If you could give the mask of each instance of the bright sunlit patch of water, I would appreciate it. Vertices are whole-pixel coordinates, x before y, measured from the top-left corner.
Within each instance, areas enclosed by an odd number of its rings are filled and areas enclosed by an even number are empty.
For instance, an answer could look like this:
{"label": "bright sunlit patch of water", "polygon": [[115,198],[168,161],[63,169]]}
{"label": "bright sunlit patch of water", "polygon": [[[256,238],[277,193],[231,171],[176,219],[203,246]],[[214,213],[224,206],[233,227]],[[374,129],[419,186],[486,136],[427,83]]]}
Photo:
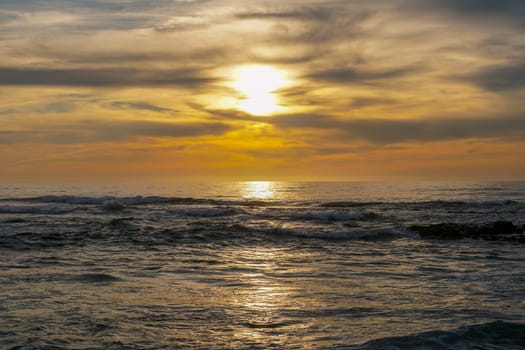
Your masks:
{"label": "bright sunlit patch of water", "polygon": [[268,199],[273,199],[276,195],[274,188],[274,183],[266,181],[253,181],[244,183],[243,190],[243,197],[247,199],[257,199],[261,200]]}

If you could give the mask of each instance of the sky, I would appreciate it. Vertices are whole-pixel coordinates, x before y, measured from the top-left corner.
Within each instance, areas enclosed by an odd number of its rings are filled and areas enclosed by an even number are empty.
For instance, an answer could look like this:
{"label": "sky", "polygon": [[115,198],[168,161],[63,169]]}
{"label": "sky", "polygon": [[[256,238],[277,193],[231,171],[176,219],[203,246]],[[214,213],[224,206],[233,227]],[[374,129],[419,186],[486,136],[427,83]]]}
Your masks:
{"label": "sky", "polygon": [[521,0],[305,0],[301,1],[179,0],[0,0],[0,182],[125,181],[374,180],[524,180],[525,174],[525,3]]}

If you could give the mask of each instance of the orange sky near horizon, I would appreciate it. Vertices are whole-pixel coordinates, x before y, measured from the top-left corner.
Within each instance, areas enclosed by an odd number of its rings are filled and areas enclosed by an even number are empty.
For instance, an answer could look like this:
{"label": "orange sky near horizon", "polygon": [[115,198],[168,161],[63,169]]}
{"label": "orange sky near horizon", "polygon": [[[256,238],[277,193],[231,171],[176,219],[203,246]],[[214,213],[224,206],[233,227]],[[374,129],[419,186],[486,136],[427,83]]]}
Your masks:
{"label": "orange sky near horizon", "polygon": [[433,180],[521,180],[525,178],[525,5],[509,0],[494,2],[467,0],[423,0],[333,1],[245,2],[233,0],[162,0],[154,3],[142,0],[97,0],[82,2],[67,0],[4,0],[0,5],[0,149],[0,182],[125,181],[364,180],[428,179]]}

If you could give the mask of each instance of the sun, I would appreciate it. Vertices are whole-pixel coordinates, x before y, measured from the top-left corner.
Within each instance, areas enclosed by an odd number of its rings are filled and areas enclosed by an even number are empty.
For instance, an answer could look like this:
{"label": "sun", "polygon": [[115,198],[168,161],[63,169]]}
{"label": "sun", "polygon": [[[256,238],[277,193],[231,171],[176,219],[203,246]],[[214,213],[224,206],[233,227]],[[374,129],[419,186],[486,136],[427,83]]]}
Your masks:
{"label": "sun", "polygon": [[286,81],[282,72],[274,67],[261,65],[249,65],[238,68],[234,74],[235,78],[233,85],[245,98],[238,103],[238,108],[248,113],[255,115],[268,115],[276,112],[280,109],[275,92],[277,90],[281,88],[285,85]]}

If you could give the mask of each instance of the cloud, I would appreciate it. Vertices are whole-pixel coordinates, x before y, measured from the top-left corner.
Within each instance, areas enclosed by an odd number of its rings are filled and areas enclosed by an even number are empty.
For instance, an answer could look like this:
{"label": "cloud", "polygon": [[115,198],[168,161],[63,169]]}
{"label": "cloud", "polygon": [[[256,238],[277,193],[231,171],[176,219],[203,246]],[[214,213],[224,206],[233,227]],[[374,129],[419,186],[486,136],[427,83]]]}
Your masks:
{"label": "cloud", "polygon": [[416,1],[404,0],[398,9],[402,12],[423,15],[427,17],[438,15],[450,22],[457,20],[463,23],[476,23],[486,27],[487,25],[498,26],[498,30],[502,27],[513,27],[522,28],[525,23],[525,3],[521,0],[434,0]]}
{"label": "cloud", "polygon": [[207,28],[211,26],[210,19],[200,16],[174,16],[170,18],[170,19],[159,25],[154,26],[154,29],[159,32],[183,31],[190,30],[202,29]]}
{"label": "cloud", "polygon": [[[11,51],[15,54],[21,57],[32,57],[36,56],[50,61],[66,63],[76,66],[99,66],[107,68],[113,66],[120,67],[145,67],[158,66],[160,63],[179,66],[194,67],[199,64],[203,66],[208,66],[212,63],[222,63],[230,58],[234,54],[226,47],[210,47],[190,49],[181,49],[174,51],[165,47],[161,48],[157,47],[147,50],[142,47],[137,47],[129,46],[112,49],[92,47],[88,48],[82,47],[76,47],[77,43],[68,46],[36,44],[21,47]],[[202,77],[202,73],[194,69],[187,70],[188,74],[193,74],[198,77]],[[178,71],[183,75],[183,71]],[[164,74],[160,71],[159,75]],[[165,74],[171,74],[170,71]],[[21,68],[11,67],[17,69]]]}
{"label": "cloud", "polygon": [[36,113],[40,114],[57,113],[68,113],[72,112],[76,110],[76,104],[69,102],[53,102],[41,105],[20,106],[20,107],[4,109],[0,109],[0,114],[8,115],[11,114],[27,114]]}
{"label": "cloud", "polygon": [[482,68],[477,72],[463,78],[464,79],[475,84],[484,89],[495,92],[503,92],[515,90],[521,90],[525,88],[525,63],[520,62],[516,64],[502,65],[491,66]]}
{"label": "cloud", "polygon": [[4,23],[5,24],[9,22],[14,21],[20,18],[20,17],[18,14],[10,12],[4,12],[0,10],[0,23]]}
{"label": "cloud", "polygon": [[333,8],[323,7],[299,7],[294,9],[282,10],[269,10],[249,11],[237,13],[236,17],[243,20],[262,19],[284,19],[297,20],[320,21],[326,21],[333,17],[335,12]]}
{"label": "cloud", "polygon": [[364,108],[374,106],[376,106],[393,105],[400,102],[394,99],[385,98],[365,97],[357,97],[359,98],[354,98],[351,103],[350,106],[354,108]]}
{"label": "cloud", "polygon": [[289,115],[277,117],[269,122],[282,129],[299,129],[330,130],[346,140],[364,140],[378,144],[388,144],[408,142],[425,142],[472,138],[503,138],[525,133],[525,118],[521,116],[508,116],[490,119],[486,118],[440,118],[409,120],[381,119],[342,119],[321,115]]}
{"label": "cloud", "polygon": [[231,129],[231,126],[221,123],[198,122],[174,123],[163,122],[141,121],[130,121],[128,122],[116,122],[100,123],[97,130],[100,135],[107,140],[116,139],[126,139],[132,136],[170,137],[193,137],[205,135],[217,135],[222,134]]}
{"label": "cloud", "polygon": [[119,68],[83,69],[50,69],[28,68],[8,68],[0,68],[0,85],[9,86],[71,86],[104,87],[143,86],[182,86],[190,88],[199,86],[210,83],[214,80],[209,77],[202,76],[202,72],[190,69],[172,70],[146,70]]}
{"label": "cloud", "polygon": [[66,113],[74,111],[76,108],[75,104],[66,102],[53,102],[55,103],[50,103],[46,105],[41,108],[37,109],[40,113]]}
{"label": "cloud", "polygon": [[110,107],[116,109],[128,109],[148,111],[161,113],[168,112],[176,112],[176,110],[170,108],[166,108],[154,105],[149,103],[143,102],[132,102],[117,101],[110,103]]}
{"label": "cloud", "polygon": [[362,83],[379,80],[387,80],[412,74],[416,72],[421,71],[421,67],[406,67],[402,68],[399,68],[387,70],[379,70],[375,71],[353,68],[336,68],[319,71],[308,74],[306,78],[327,82],[340,84],[361,82]]}
{"label": "cloud", "polygon": [[[47,34],[56,36],[58,32],[63,32],[59,35],[85,32],[90,33],[102,30],[126,30],[149,27],[158,20],[158,16],[151,9],[135,10],[131,5],[127,6],[115,3],[105,3],[86,1],[63,2],[59,1],[36,2],[22,2],[14,4],[2,1],[0,7],[9,10],[5,12],[17,17],[8,22],[0,21],[0,26],[4,35],[9,33],[14,36],[29,33],[29,37],[34,37],[34,29],[38,30],[38,37]],[[2,16],[0,11],[0,19]]]}
{"label": "cloud", "polygon": [[72,144],[106,142],[118,142],[129,141],[143,137],[160,137],[173,138],[196,137],[210,135],[220,135],[232,129],[229,125],[222,123],[200,122],[175,123],[165,122],[143,121],[130,121],[108,122],[91,120],[87,120],[74,124],[66,124],[50,125],[46,128],[26,130],[0,130],[0,144],[14,144],[18,143],[39,144]]}
{"label": "cloud", "polygon": [[521,0],[496,0],[498,1],[490,0],[432,0],[431,3],[436,7],[456,12],[462,15],[481,16],[501,16],[516,19],[520,21],[525,21],[525,3]]}
{"label": "cloud", "polygon": [[140,0],[129,0],[125,1],[115,0],[84,0],[80,1],[76,0],[2,0],[1,5],[3,8],[12,9],[17,9],[35,11],[43,11],[51,9],[63,9],[67,10],[82,9],[87,9],[105,11],[120,11],[129,10],[142,11],[172,3],[170,0],[156,0],[154,5],[148,1]]}
{"label": "cloud", "polygon": [[[291,2],[286,6],[277,6],[277,2],[266,4],[257,8],[249,7],[245,10],[239,10],[234,14],[234,18],[240,21],[253,20],[258,20],[273,26],[272,32],[265,40],[274,44],[289,44],[324,45],[342,40],[347,41],[365,34],[361,25],[373,15],[374,11],[369,8],[342,1],[333,1],[329,4],[319,1],[314,1],[309,4]],[[321,55],[319,49],[316,54]]]}
{"label": "cloud", "polygon": [[344,41],[348,42],[367,35],[362,26],[365,21],[371,17],[371,13],[368,11],[358,10],[354,11],[342,10],[339,12],[335,9],[330,9],[335,12],[330,19],[325,21],[320,20],[316,21],[310,20],[304,24],[294,26],[293,24],[287,25],[285,24],[281,27],[277,26],[273,41],[285,43],[301,43],[315,45],[325,45],[331,43]]}
{"label": "cloud", "polygon": [[55,34],[60,30],[63,34],[91,33],[106,30],[124,31],[138,29],[154,28],[159,23],[165,22],[170,13],[185,13],[203,1],[187,2],[168,0],[157,0],[153,2],[141,0],[129,0],[125,1],[109,0],[104,1],[100,0],[2,0],[0,4],[0,19],[3,17],[1,11],[18,16],[17,21],[11,21],[7,28],[5,22],[0,21],[0,28],[11,31],[16,35],[24,32],[31,33],[37,28],[39,36],[46,33]]}

